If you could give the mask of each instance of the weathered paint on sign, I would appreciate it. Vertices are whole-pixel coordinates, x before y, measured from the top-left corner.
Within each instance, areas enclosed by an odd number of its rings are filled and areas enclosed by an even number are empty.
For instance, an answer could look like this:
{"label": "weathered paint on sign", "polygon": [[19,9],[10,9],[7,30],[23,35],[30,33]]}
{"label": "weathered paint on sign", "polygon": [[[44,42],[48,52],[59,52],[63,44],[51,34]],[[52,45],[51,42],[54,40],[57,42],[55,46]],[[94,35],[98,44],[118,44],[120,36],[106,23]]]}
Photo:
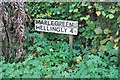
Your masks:
{"label": "weathered paint on sign", "polygon": [[57,33],[66,34],[77,35],[78,31],[78,21],[73,21],[59,20],[55,20],[41,19],[35,19],[35,29],[36,31],[49,32]]}

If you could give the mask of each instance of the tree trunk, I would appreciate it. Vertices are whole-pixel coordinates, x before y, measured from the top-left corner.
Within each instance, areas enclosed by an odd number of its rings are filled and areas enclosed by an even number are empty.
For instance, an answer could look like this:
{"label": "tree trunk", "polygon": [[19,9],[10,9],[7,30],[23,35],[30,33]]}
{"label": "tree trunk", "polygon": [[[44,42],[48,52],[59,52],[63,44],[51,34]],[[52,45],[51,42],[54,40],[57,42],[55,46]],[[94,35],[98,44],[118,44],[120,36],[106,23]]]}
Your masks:
{"label": "tree trunk", "polygon": [[3,11],[2,6],[2,2],[0,2],[0,58],[2,55],[2,45],[3,33],[2,32],[3,28],[2,17]]}
{"label": "tree trunk", "polygon": [[[6,55],[7,61],[10,61],[10,58],[14,58],[17,59],[21,57],[21,55],[23,54],[23,46],[22,46],[22,40],[24,38],[24,32],[25,32],[25,17],[26,17],[26,14],[25,14],[25,7],[24,7],[24,2],[20,2],[20,1],[19,2],[0,2],[0,20],[1,22],[0,22],[0,34],[2,33],[3,35],[0,35],[0,36],[2,36],[2,39],[0,38],[0,55],[2,55],[2,51],[3,51],[3,52]],[[2,43],[3,43],[3,46],[1,46]],[[2,47],[2,51],[1,51],[1,47]],[[5,35],[4,37],[3,35]],[[3,32],[2,32],[3,29]],[[3,41],[3,42],[2,42]]]}

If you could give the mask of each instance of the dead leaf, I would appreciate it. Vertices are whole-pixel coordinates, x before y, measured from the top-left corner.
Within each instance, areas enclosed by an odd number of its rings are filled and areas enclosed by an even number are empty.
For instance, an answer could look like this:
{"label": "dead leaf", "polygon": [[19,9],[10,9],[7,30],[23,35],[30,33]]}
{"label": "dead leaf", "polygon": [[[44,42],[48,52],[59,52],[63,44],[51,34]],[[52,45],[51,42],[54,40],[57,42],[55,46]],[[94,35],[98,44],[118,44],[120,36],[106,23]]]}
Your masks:
{"label": "dead leaf", "polygon": [[78,56],[76,59],[77,64],[78,63],[82,60],[81,56]]}
{"label": "dead leaf", "polygon": [[114,37],[113,36],[109,36],[111,37],[109,38],[112,43],[114,41]]}
{"label": "dead leaf", "polygon": [[99,16],[101,13],[101,11],[96,11],[97,16]]}

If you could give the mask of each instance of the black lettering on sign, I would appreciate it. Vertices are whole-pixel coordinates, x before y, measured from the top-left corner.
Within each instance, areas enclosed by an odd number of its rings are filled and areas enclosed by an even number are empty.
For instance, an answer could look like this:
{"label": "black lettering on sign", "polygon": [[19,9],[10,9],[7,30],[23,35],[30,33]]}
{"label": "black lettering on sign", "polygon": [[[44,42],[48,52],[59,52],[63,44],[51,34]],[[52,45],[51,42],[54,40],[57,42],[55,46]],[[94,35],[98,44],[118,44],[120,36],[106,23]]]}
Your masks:
{"label": "black lettering on sign", "polygon": [[57,32],[60,32],[60,28],[58,26],[57,28]]}
{"label": "black lettering on sign", "polygon": [[51,21],[51,25],[54,26],[54,21]]}
{"label": "black lettering on sign", "polygon": [[70,22],[70,27],[73,27],[74,23]]}
{"label": "black lettering on sign", "polygon": [[69,31],[72,33],[73,33],[73,28]]}
{"label": "black lettering on sign", "polygon": [[69,27],[69,22],[66,22],[66,27]]}
{"label": "black lettering on sign", "polygon": [[66,29],[62,28],[61,27],[61,32],[66,32],[64,30]]}
{"label": "black lettering on sign", "polygon": [[76,21],[72,21],[58,20],[54,20],[40,19],[36,19],[35,22],[35,30],[39,31],[48,32],[52,32],[59,33],[68,34],[77,35],[78,31],[78,22]]}
{"label": "black lettering on sign", "polygon": [[67,29],[67,28],[63,28],[65,29],[65,34]]}
{"label": "black lettering on sign", "polygon": [[42,30],[42,26],[41,25],[39,26],[36,25],[36,29]]}

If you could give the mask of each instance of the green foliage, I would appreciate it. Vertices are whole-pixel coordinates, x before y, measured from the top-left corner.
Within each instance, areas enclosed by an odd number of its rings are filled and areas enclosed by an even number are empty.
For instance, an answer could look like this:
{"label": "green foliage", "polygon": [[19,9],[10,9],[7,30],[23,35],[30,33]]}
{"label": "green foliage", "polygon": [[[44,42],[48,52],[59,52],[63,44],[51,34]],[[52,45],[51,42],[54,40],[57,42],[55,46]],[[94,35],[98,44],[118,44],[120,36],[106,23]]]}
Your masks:
{"label": "green foliage", "polygon": [[35,32],[33,28],[34,28],[34,23],[32,29],[33,30],[26,31],[27,40],[26,41],[23,46],[24,46],[25,55],[26,55],[24,60],[20,62],[14,63],[16,62],[10,63],[5,63],[4,60],[0,63],[3,65],[0,65],[3,69],[2,68],[3,77],[12,77],[17,78],[15,77],[30,78],[62,78],[117,78],[119,77],[118,70],[119,64],[118,60],[119,56],[118,50],[119,52],[119,46],[118,42],[120,39],[119,35],[120,25],[119,26],[120,20],[120,15],[119,17],[120,11],[120,4],[118,3],[110,3],[80,2],[68,2],[70,3],[62,2],[53,2],[49,3],[45,2],[35,3],[36,2],[32,3],[27,3],[29,9],[30,15],[32,18],[31,23],[33,23],[35,18],[51,19],[62,20],[75,20],[79,22],[78,31],[79,31],[77,36],[74,36],[74,49],[69,49],[68,39],[68,35],[64,35],[51,33],[44,33],[44,38],[39,32]]}
{"label": "green foliage", "polygon": [[[2,77],[5,78],[51,78],[49,77],[54,78],[118,78],[118,67],[116,66],[118,59],[115,55],[119,55],[118,54],[117,50],[110,50],[108,55],[103,51],[98,51],[97,54],[99,55],[93,55],[93,54],[89,52],[91,51],[87,52],[87,55],[81,56],[81,55],[78,50],[72,49],[74,50],[69,50],[69,46],[68,43],[64,42],[59,42],[49,41],[44,38],[38,33],[35,32],[28,35],[32,40],[34,44],[33,46],[29,46],[28,49],[29,52],[34,53],[27,56],[27,58],[22,61],[16,63],[14,62],[10,64],[5,62],[3,57],[0,65],[2,68]],[[109,41],[106,45],[112,45]],[[86,50],[85,51],[86,53]]]}
{"label": "green foliage", "polygon": [[[51,78],[49,77],[54,78],[118,78],[118,69],[115,64],[111,60],[109,61],[108,57],[104,55],[104,56],[101,55],[106,53],[102,52],[98,52],[99,56],[89,55],[88,54],[88,59],[84,58],[78,63],[74,65],[70,66],[69,67],[69,62],[65,62],[67,61],[67,58],[63,59],[59,57],[56,57],[55,54],[56,53],[54,50],[54,56],[52,55],[48,55],[35,57],[34,55],[31,55],[22,62],[15,63],[9,64],[11,63],[6,64],[3,60],[1,63],[3,65],[0,65],[2,68],[2,72],[3,78]],[[118,57],[114,57],[116,58],[112,60],[116,60],[117,58]],[[113,58],[112,56],[111,58]]]}

